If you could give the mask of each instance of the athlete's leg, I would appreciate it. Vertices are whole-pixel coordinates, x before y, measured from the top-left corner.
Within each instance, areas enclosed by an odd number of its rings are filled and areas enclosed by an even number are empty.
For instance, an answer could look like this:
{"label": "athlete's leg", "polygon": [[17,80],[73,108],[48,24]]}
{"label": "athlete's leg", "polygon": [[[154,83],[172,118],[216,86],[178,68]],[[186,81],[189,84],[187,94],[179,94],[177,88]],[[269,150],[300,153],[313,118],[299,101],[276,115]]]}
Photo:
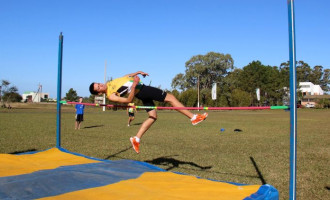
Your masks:
{"label": "athlete's leg", "polygon": [[75,129],[78,129],[78,121],[75,121]]}
{"label": "athlete's leg", "polygon": [[[164,101],[167,102],[168,102],[174,107],[184,107],[184,105],[176,99],[174,95],[167,93],[167,94]],[[194,114],[192,113],[188,110],[176,110],[179,112],[185,115],[190,119],[192,118]]]}
{"label": "athlete's leg", "polygon": [[136,136],[136,137],[141,138],[144,134],[151,126],[157,119],[157,114],[156,110],[152,110],[148,112],[149,117],[144,121],[139,130]]}
{"label": "athlete's leg", "polygon": [[131,116],[129,116],[128,121],[128,126],[130,126],[130,124],[132,120],[131,121]]}

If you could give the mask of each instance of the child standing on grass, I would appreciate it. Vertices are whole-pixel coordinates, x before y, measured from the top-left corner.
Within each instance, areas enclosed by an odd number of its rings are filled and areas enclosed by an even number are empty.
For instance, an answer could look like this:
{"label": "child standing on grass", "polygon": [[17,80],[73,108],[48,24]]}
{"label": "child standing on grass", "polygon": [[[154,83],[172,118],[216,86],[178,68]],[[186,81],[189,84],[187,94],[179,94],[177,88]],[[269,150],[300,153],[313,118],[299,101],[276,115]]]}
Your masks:
{"label": "child standing on grass", "polygon": [[[166,102],[170,103],[174,107],[184,107],[181,102],[176,99],[174,95],[168,93],[158,88],[153,87],[145,85],[140,81],[139,74],[143,76],[148,76],[148,73],[137,71],[139,72],[132,73],[120,78],[115,79],[104,84],[100,83],[92,83],[89,89],[91,94],[98,95],[105,93],[110,101],[114,102],[125,103],[131,103],[135,96],[142,101],[144,106],[155,106],[153,101]],[[140,152],[139,150],[140,140],[145,132],[146,132],[157,119],[157,113],[155,109],[146,109],[148,114],[148,118],[144,121],[135,137],[131,137],[130,140],[134,150],[138,153]],[[194,114],[187,110],[176,110],[186,116],[190,119],[192,124],[195,125],[201,122],[206,119],[208,115],[207,113],[201,114]],[[128,94],[128,97],[122,97],[127,94]]]}
{"label": "child standing on grass", "polygon": [[[83,121],[83,118],[85,105],[80,104],[76,104],[75,106],[76,114],[75,119],[76,117],[75,126],[75,130],[80,129],[82,121]],[[79,99],[79,103],[82,103],[83,99],[81,96]]]}
{"label": "child standing on grass", "polygon": [[[136,108],[129,107],[128,109],[127,107],[127,113],[129,117],[128,120],[128,128],[130,125],[130,123],[134,120],[135,116],[135,112],[137,112]],[[134,103],[129,103],[128,106],[134,106]]]}

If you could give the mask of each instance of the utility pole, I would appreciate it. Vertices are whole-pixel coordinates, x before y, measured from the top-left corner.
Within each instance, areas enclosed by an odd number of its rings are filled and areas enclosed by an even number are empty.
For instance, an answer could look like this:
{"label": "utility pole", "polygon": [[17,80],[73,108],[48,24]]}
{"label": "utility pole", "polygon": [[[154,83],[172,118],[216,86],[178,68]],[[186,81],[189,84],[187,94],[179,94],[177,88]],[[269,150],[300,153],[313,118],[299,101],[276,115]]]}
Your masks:
{"label": "utility pole", "polygon": [[42,96],[42,86],[39,82],[39,91],[40,89],[39,96],[39,102],[41,102]]}
{"label": "utility pole", "polygon": [[[105,59],[105,64],[104,77],[104,84],[106,84],[106,72],[107,62]],[[106,99],[106,95],[104,92],[103,97],[103,104],[106,104],[105,99]],[[105,111],[105,106],[103,106],[103,111]]]}
{"label": "utility pole", "polygon": [[1,97],[2,91],[2,86],[0,84],[0,102],[2,102],[2,95]]}
{"label": "utility pole", "polygon": [[[200,93],[199,89],[200,91],[199,80],[199,74],[198,76],[197,85],[198,89],[197,87],[198,93],[198,102],[197,107],[199,108],[200,107]],[[199,110],[198,108],[198,112]]]}

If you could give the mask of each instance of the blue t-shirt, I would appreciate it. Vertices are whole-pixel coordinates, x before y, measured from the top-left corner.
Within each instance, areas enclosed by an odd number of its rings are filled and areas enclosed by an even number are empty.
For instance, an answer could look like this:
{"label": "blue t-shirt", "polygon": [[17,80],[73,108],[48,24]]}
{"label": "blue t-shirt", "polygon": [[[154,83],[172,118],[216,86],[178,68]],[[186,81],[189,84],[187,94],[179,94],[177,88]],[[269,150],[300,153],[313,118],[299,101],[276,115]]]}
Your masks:
{"label": "blue t-shirt", "polygon": [[75,106],[76,112],[76,114],[84,114],[84,111],[85,105],[80,104],[76,104]]}

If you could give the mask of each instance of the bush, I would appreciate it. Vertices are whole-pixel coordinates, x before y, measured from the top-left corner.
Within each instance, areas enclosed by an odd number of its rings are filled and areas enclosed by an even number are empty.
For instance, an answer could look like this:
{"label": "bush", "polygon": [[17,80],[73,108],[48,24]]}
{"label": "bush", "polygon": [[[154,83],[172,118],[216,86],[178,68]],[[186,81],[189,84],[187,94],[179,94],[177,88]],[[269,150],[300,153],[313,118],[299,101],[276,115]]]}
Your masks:
{"label": "bush", "polygon": [[318,100],[317,105],[318,103],[317,108],[330,108],[330,100],[328,99],[324,99],[326,98]]}
{"label": "bush", "polygon": [[231,106],[249,106],[251,103],[252,98],[251,98],[250,94],[246,92],[239,89],[234,89],[232,93],[232,97]]}

